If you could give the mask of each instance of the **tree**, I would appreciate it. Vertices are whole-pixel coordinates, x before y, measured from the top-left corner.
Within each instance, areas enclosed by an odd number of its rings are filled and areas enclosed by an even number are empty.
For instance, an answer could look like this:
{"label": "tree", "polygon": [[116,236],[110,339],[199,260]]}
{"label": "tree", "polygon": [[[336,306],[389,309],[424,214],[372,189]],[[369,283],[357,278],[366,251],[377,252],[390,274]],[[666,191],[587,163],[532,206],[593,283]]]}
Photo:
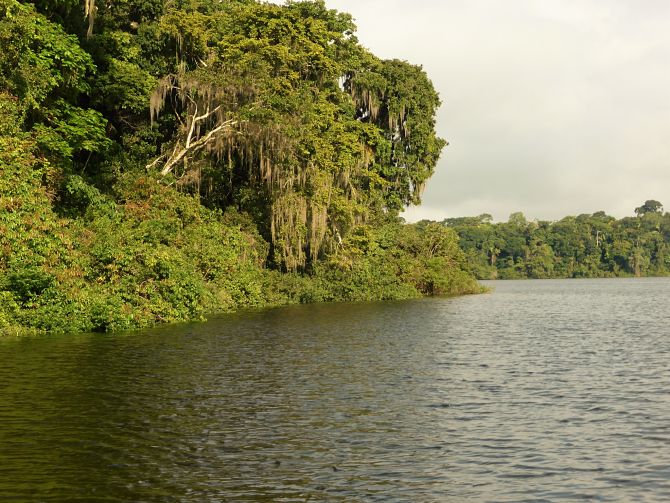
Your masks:
{"label": "tree", "polygon": [[485,224],[480,217],[464,217],[448,219],[443,223],[458,233],[461,245],[468,255],[473,272],[480,278],[557,277],[592,277],[670,275],[670,213],[661,214],[661,205],[656,201],[647,201],[636,217],[627,217],[617,220],[601,211],[591,214],[565,217],[559,221],[528,224],[520,213],[513,214],[507,223]]}
{"label": "tree", "polygon": [[653,200],[647,200],[642,206],[635,208],[635,214],[639,216],[643,216],[650,213],[657,213],[661,214],[663,211],[663,205],[659,201]]}
{"label": "tree", "polygon": [[277,266],[290,270],[303,270],[335,245],[354,225],[381,213],[397,214],[405,206],[418,203],[423,186],[432,173],[445,142],[435,135],[435,112],[440,100],[422,68],[398,60],[379,60],[356,43],[351,17],[326,8],[324,1],[290,2],[285,6],[247,2],[226,2],[211,8],[210,2],[191,0],[189,9],[169,7],[160,23],[162,32],[173,43],[180,62],[172,73],[162,77],[151,99],[151,117],[165,121],[163,152],[146,166],[172,176],[180,186],[193,187],[210,204],[224,208],[233,206],[254,214],[264,234],[272,242],[272,258]]}
{"label": "tree", "polygon": [[43,153],[67,168],[78,155],[85,159],[95,152],[103,152],[109,145],[105,129],[106,121],[100,112],[82,105],[79,98],[90,91],[89,80],[96,70],[91,56],[81,48],[76,37],[65,32],[61,26],[50,21],[30,4],[22,4],[14,0],[0,0],[0,44],[3,48],[3,54],[0,60],[0,90],[17,98],[18,126],[32,132]]}
{"label": "tree", "polygon": [[521,212],[515,212],[511,214],[510,215],[508,221],[509,224],[519,227],[525,227],[528,223],[523,213]]}
{"label": "tree", "polygon": [[[399,210],[417,202],[446,142],[435,135],[435,112],[440,100],[423,68],[404,61],[379,59],[357,43],[352,16],[328,9],[323,1],[290,1],[280,5],[253,0],[0,0],[0,237],[0,330],[113,330],[202,317],[202,312],[307,301],[386,299],[480,291],[461,252],[455,232],[438,224],[406,225],[398,216]],[[482,231],[491,230],[490,217],[481,216]],[[490,247],[492,263],[498,248]]]}

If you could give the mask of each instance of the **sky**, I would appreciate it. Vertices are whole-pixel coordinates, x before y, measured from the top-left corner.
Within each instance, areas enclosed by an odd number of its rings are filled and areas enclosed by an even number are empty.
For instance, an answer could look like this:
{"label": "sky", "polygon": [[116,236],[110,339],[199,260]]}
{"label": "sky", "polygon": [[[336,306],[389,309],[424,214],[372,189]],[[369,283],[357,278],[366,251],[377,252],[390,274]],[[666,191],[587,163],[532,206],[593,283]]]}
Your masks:
{"label": "sky", "polygon": [[421,206],[409,209],[404,216],[409,221],[490,214],[498,221],[506,221],[510,214],[521,210],[528,219],[557,220],[565,216],[603,210],[618,218],[629,215],[647,199],[656,199],[670,208],[670,2],[664,0],[383,0],[325,0],[329,7],[352,14],[357,24],[359,41],[379,57],[403,59],[423,66],[440,94],[442,105],[437,116],[438,134],[449,142],[426,189]]}

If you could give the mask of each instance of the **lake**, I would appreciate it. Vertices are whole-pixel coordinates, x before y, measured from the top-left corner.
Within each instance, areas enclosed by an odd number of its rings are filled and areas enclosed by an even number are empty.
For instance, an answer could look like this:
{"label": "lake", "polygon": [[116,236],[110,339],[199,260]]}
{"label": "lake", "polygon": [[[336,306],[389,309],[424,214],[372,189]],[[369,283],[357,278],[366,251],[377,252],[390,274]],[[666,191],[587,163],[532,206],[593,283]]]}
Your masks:
{"label": "lake", "polygon": [[189,324],[115,335],[88,334],[0,340],[0,501],[290,502],[670,501],[670,278],[642,279],[498,281],[492,294],[395,302],[297,306],[222,316],[204,324]]}

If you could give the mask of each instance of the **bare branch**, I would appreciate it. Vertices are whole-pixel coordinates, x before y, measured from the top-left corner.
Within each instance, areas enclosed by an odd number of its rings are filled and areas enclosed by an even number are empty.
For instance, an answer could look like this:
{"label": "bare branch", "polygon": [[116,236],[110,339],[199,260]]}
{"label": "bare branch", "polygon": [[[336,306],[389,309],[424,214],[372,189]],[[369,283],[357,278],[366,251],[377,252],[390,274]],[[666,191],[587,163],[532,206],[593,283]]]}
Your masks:
{"label": "bare branch", "polygon": [[[196,124],[200,118],[198,116],[197,118],[198,109],[196,104],[195,107],[193,114],[193,118],[190,125],[189,131],[186,138],[186,149],[190,148],[191,140],[195,127]],[[208,111],[209,110],[207,110],[206,115]]]}
{"label": "bare branch", "polygon": [[162,159],[167,155],[163,154],[159,156],[156,159],[146,166],[147,171],[148,170],[151,169],[157,165],[161,159]]}
{"label": "bare branch", "polygon": [[[237,121],[232,120],[228,120],[208,132],[206,135],[191,143],[190,142],[183,148],[177,151],[179,145],[177,144],[172,154],[165,164],[160,173],[164,176],[171,172],[177,164],[187,159],[187,155],[190,155],[204,148],[215,136],[218,133],[237,124]],[[214,112],[212,111],[207,115],[210,115]],[[156,161],[151,164],[155,165]],[[196,122],[194,118],[193,123]]]}

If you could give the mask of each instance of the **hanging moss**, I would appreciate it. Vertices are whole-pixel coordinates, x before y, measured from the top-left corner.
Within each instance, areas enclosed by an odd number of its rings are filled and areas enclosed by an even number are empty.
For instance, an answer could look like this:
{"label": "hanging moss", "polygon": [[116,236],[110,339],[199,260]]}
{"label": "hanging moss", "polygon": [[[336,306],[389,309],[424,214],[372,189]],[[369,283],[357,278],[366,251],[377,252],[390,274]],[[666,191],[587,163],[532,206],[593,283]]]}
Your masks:
{"label": "hanging moss", "polygon": [[[221,173],[264,194],[270,205],[266,224],[278,263],[287,270],[304,269],[309,261],[315,261],[336,234],[344,235],[353,222],[341,222],[343,211],[331,207],[331,196],[335,189],[351,207],[368,209],[348,212],[363,220],[366,213],[398,211],[405,205],[419,201],[422,186],[432,172],[444,142],[435,136],[433,125],[438,98],[423,70],[401,61],[380,61],[351,40],[352,21],[316,2],[307,11],[293,3],[286,7],[256,3],[222,5],[205,29],[199,12],[177,21],[187,30],[173,35],[182,63],[196,61],[179,72],[162,78],[150,101],[150,115],[153,121],[161,114],[173,114],[178,124],[177,134],[162,147],[164,159],[157,159],[156,166],[202,186],[202,177],[212,176],[218,182],[203,185],[221,193],[233,193]],[[193,54],[197,44],[189,46],[190,59],[184,56],[184,39],[201,40],[202,53]],[[196,161],[205,158],[211,167],[204,175]],[[318,71],[304,72],[318,61]],[[314,18],[322,20],[317,31]],[[166,18],[173,19],[175,13],[167,12]],[[198,171],[198,175],[189,174],[189,168]],[[284,20],[286,29],[277,28]],[[330,216],[339,211],[338,220]]]}
{"label": "hanging moss", "polygon": [[[403,298],[424,294],[475,291],[465,274],[452,235],[400,223],[397,211],[419,201],[421,190],[432,173],[444,142],[435,135],[434,118],[439,99],[422,69],[405,62],[380,60],[358,44],[351,16],[328,9],[323,1],[286,2],[285,6],[248,0],[215,1],[209,0],[47,0],[37,3],[0,0],[0,145],[0,171],[10,175],[0,179],[0,331],[113,330],[202,317],[209,310],[310,301]],[[437,253],[430,244],[435,236],[450,246]]]}

